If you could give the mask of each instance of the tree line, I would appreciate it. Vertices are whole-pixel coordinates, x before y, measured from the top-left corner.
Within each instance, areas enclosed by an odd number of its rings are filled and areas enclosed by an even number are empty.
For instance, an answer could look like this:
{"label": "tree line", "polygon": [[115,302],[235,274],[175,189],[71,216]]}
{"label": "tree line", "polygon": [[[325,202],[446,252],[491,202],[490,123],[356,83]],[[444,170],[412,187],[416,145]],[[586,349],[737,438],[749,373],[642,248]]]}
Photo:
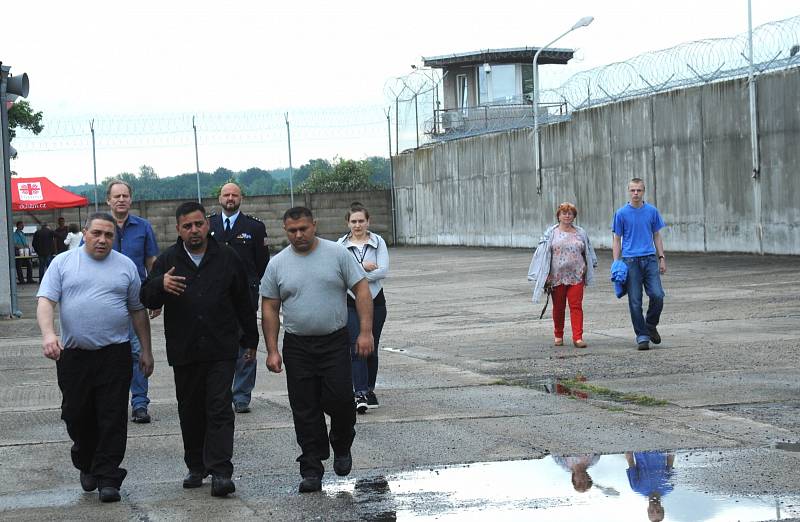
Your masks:
{"label": "tree line", "polygon": [[[336,158],[332,161],[324,159],[314,159],[293,170],[292,183],[295,193],[314,192],[343,192],[390,188],[390,164],[387,158],[373,156],[362,160],[352,160]],[[235,172],[221,166],[213,172],[200,172],[199,178],[201,196],[206,197],[216,196],[225,183],[232,181],[240,185],[245,195],[253,196],[258,195],[287,194],[290,190],[289,178],[290,170],[286,168],[267,170],[255,167]],[[103,180],[98,188],[98,197],[102,203],[105,199],[105,185],[112,179],[120,179],[130,184],[136,200],[163,200],[187,198],[195,198],[197,194],[197,173],[188,173],[160,178],[152,167],[143,164],[137,173],[124,172]],[[64,185],[65,189],[88,198],[94,204],[94,184],[85,183],[81,185]]]}

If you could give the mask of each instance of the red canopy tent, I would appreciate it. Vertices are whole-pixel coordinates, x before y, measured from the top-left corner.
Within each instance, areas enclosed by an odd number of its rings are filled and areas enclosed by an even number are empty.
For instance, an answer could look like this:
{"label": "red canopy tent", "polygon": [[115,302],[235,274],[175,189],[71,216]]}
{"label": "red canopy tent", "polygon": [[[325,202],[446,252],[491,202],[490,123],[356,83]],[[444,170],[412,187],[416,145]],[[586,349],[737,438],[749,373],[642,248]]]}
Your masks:
{"label": "red canopy tent", "polygon": [[88,199],[63,189],[45,177],[35,177],[23,178],[11,177],[12,207],[13,211],[49,210],[66,208],[83,207],[88,206]]}

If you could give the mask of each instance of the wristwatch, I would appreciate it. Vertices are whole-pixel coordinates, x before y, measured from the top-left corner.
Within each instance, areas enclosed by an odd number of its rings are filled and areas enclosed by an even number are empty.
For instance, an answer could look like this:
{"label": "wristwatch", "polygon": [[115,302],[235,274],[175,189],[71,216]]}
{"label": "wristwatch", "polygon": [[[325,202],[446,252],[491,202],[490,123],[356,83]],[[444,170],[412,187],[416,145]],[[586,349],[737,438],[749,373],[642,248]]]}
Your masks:
{"label": "wristwatch", "polygon": [[664,255],[660,255],[659,254],[658,259],[665,259],[665,256]]}

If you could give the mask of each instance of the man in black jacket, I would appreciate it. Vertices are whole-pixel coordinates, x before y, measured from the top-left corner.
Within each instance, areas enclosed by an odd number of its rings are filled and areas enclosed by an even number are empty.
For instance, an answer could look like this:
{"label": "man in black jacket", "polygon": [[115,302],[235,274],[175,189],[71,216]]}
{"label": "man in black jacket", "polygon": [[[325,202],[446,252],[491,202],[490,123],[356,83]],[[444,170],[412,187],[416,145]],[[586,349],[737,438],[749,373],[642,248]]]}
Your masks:
{"label": "man in black jacket", "polygon": [[47,269],[55,254],[55,235],[46,222],[41,222],[40,229],[33,233],[32,246],[38,256],[39,270],[39,281],[41,282]]}
{"label": "man in black jacket", "polygon": [[176,209],[177,230],[180,237],[175,244],[158,257],[142,289],[141,300],[150,309],[164,308],[164,323],[168,363],[173,367],[184,448],[184,459],[189,471],[183,482],[185,488],[201,487],[205,475],[212,474],[212,496],[225,496],[235,491],[231,459],[233,450],[234,418],[231,402],[231,383],[240,345],[255,350],[258,340],[255,311],[252,307],[247,275],[242,261],[232,248],[212,240],[204,207],[197,202],[185,202]]}

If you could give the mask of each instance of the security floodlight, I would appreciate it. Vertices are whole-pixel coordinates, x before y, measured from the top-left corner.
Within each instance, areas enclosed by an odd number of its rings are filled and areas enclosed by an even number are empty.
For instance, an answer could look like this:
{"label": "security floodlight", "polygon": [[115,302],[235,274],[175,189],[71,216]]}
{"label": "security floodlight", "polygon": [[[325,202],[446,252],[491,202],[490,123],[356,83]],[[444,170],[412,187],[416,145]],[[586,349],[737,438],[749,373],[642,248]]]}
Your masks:
{"label": "security floodlight", "polygon": [[586,16],[577,21],[574,25],[571,30],[573,30],[590,25],[593,21],[595,19],[591,16]]}

